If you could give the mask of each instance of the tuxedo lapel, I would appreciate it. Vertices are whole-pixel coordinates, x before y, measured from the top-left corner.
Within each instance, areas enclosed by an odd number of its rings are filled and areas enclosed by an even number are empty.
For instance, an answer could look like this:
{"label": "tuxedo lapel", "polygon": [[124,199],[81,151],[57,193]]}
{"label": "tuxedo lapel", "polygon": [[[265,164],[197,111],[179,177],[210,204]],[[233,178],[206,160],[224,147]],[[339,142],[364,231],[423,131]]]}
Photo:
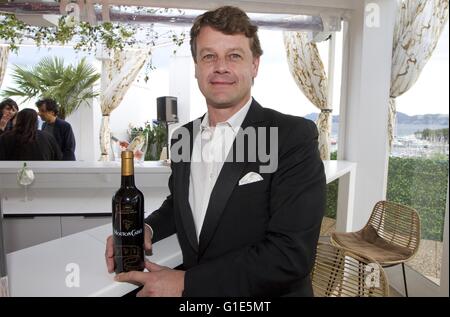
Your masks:
{"label": "tuxedo lapel", "polygon": [[[186,162],[180,162],[180,174],[181,176],[177,188],[180,188],[180,196],[178,200],[180,207],[180,214],[187,237],[193,249],[198,253],[198,243],[194,220],[191,207],[189,201],[190,168],[190,161]],[[197,128],[193,128],[193,124],[192,122],[187,125],[189,131],[190,141],[189,145],[190,147],[189,153],[189,157],[192,157],[193,141],[195,139],[195,135],[198,130]]]}
{"label": "tuxedo lapel", "polygon": [[[199,253],[200,257],[204,253],[215,232],[221,216],[230,197],[236,185],[238,184],[239,178],[243,171],[247,163],[248,162],[236,162],[230,157],[233,151],[230,151],[229,156],[225,162],[219,175],[210,197],[204,221],[199,239]],[[262,108],[254,99],[241,126],[242,130],[240,130],[233,143],[233,148],[235,148],[236,138],[241,134],[244,129],[250,126],[256,127],[258,122],[264,121]]]}

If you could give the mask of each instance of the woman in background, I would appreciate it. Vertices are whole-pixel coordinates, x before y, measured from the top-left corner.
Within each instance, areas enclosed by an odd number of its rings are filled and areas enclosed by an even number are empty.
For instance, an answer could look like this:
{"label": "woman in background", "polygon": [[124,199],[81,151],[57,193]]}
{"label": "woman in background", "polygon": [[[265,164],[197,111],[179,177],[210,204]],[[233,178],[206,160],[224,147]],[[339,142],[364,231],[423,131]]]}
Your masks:
{"label": "woman in background", "polygon": [[19,110],[17,103],[13,100],[9,98],[3,100],[0,104],[0,135],[4,132],[12,130],[13,126],[13,124],[16,115]]}
{"label": "woman in background", "polygon": [[16,123],[11,131],[4,132],[0,137],[0,160],[18,160],[22,161],[39,160],[61,160],[62,154],[56,141],[53,136],[43,131],[37,130],[38,121],[36,111],[32,109],[24,109],[17,113]]}

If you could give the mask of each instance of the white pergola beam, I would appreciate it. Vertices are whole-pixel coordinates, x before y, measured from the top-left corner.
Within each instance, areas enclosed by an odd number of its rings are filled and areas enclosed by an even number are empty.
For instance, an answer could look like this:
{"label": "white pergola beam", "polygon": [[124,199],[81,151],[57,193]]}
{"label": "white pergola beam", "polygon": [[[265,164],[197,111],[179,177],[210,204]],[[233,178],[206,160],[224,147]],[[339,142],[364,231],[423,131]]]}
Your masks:
{"label": "white pergola beam", "polygon": [[[246,11],[258,13],[298,14],[317,15],[326,12],[331,12],[351,10],[356,9],[359,0],[283,0],[279,1],[249,0],[233,0],[229,1],[219,0],[214,1],[202,0],[125,0],[108,0],[110,5],[119,5],[138,6],[155,7],[170,8],[208,10],[224,5],[228,5],[237,6]],[[94,3],[102,4],[103,0],[93,0]]]}

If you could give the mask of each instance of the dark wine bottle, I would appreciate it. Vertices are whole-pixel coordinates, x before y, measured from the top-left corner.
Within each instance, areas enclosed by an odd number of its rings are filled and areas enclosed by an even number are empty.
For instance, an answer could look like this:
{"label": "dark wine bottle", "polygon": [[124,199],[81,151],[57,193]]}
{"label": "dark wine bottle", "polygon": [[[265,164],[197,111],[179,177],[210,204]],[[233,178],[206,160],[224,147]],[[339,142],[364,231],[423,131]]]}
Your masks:
{"label": "dark wine bottle", "polygon": [[121,169],[121,186],[112,198],[112,217],[113,231],[114,249],[115,273],[134,271],[142,271],[144,268],[144,197],[141,191],[136,188],[134,178],[134,159],[132,151],[123,151],[121,155],[122,162]]}

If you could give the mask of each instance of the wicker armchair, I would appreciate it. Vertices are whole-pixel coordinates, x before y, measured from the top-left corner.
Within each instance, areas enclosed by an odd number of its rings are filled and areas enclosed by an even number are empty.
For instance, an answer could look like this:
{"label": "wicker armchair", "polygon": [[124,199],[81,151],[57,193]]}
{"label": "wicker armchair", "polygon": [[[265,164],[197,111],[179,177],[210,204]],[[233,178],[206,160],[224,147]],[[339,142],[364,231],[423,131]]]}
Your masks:
{"label": "wicker armchair", "polygon": [[317,249],[315,264],[311,273],[314,296],[319,297],[385,297],[389,295],[389,285],[384,271],[381,265],[374,260],[346,249],[323,243],[319,243]]}
{"label": "wicker armchair", "polygon": [[413,257],[416,253],[419,247],[420,239],[420,219],[416,209],[396,203],[385,201],[380,201],[375,204],[372,213],[368,222],[362,230],[356,232],[342,233],[335,232],[331,236],[331,241],[334,245],[346,248],[355,252],[363,254],[374,259],[384,267],[401,264],[403,273],[405,291],[405,295],[408,296],[405,270],[404,263]]}

